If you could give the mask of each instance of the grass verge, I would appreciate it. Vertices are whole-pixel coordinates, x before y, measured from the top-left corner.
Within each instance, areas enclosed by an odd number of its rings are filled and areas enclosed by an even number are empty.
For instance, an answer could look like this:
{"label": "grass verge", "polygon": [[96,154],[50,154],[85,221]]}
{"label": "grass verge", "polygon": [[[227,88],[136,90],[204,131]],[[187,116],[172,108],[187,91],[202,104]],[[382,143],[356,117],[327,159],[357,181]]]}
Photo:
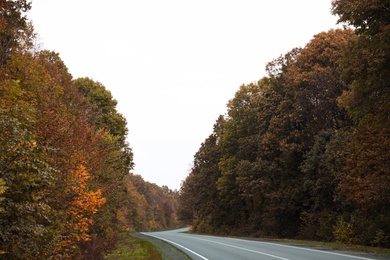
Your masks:
{"label": "grass verge", "polygon": [[152,243],[158,248],[161,253],[162,257],[162,260],[191,260],[191,258],[181,250],[166,242],[162,240],[149,236],[139,233],[134,232],[133,234],[132,232],[132,236],[146,240]]}
{"label": "grass verge", "polygon": [[368,246],[354,245],[350,245],[334,242],[327,242],[309,241],[303,240],[281,239],[276,239],[273,241],[277,241],[283,243],[294,245],[304,245],[316,247],[321,247],[341,250],[352,251],[356,251],[360,252],[376,254],[385,255],[390,257],[390,249],[388,248],[372,247]]}
{"label": "grass verge", "polygon": [[127,232],[120,234],[116,248],[107,255],[106,254],[105,259],[110,260],[126,260],[130,259],[145,260],[162,260],[161,254],[157,247],[148,241],[138,238],[133,237]]}

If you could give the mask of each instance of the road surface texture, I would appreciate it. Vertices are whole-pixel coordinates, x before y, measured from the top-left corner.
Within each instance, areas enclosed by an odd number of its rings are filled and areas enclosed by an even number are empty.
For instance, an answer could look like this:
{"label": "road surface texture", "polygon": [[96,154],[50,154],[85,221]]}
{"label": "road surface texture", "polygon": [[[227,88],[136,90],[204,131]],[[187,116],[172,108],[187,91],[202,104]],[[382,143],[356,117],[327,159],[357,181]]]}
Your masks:
{"label": "road surface texture", "polygon": [[362,253],[338,251],[327,249],[316,249],[309,247],[293,246],[279,243],[255,241],[249,240],[221,237],[203,235],[199,235],[184,233],[189,229],[180,229],[171,231],[155,232],[144,232],[142,234],[163,240],[175,246],[184,252],[193,259],[198,260],[253,260],[251,259],[262,260],[363,260],[390,259],[387,257],[380,257]]}

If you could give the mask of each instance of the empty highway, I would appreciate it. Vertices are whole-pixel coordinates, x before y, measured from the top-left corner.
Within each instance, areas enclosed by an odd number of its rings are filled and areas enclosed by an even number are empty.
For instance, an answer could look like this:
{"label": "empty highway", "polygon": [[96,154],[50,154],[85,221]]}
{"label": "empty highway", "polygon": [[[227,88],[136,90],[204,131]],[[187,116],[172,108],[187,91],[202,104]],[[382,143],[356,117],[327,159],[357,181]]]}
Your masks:
{"label": "empty highway", "polygon": [[308,247],[292,246],[284,244],[271,242],[265,242],[231,238],[191,234],[183,233],[188,229],[179,229],[177,230],[158,232],[144,232],[143,234],[164,240],[166,242],[170,243],[183,251],[193,259],[210,260],[246,260],[258,259],[267,260],[345,260],[362,260],[387,259],[385,258],[374,258],[365,254],[348,253],[326,249],[316,249]]}

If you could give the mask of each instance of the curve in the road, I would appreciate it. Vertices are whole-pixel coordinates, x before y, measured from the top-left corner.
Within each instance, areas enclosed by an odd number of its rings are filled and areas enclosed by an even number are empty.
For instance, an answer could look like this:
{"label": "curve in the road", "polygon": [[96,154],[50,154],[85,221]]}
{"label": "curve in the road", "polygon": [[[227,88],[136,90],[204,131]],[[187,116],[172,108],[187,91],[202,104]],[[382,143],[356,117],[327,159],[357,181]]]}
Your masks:
{"label": "curve in the road", "polygon": [[212,243],[217,244],[228,247],[245,251],[270,257],[282,260],[289,260],[289,259],[266,253],[254,250],[241,247],[227,244],[225,243],[208,240],[199,238],[193,238],[195,239],[204,241]]}
{"label": "curve in the road", "polygon": [[186,229],[161,232],[147,232],[143,234],[157,238],[169,243],[187,252],[194,259],[208,260],[215,259],[261,259],[294,260],[314,259],[323,260],[333,259],[342,260],[374,260],[374,258],[369,258],[351,254],[351,255],[340,252],[334,252],[303,247],[293,246],[282,244],[222,237],[188,234],[184,233]]}
{"label": "curve in the road", "polygon": [[153,235],[152,235],[149,233],[142,233],[152,237],[159,239],[172,244],[175,245],[175,246],[185,250],[199,257],[204,260],[210,260],[205,257],[195,252],[190,249],[183,246],[177,243],[164,238]]}

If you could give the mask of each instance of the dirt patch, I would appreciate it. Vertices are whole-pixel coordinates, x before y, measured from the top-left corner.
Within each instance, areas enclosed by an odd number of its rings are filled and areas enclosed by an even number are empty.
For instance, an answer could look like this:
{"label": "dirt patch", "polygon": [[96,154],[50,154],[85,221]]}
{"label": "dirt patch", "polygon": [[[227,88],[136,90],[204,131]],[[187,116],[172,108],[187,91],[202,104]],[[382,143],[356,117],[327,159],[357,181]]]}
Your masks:
{"label": "dirt patch", "polygon": [[189,256],[179,249],[168,243],[162,240],[142,234],[137,232],[132,232],[131,235],[138,238],[145,240],[146,240],[152,243],[158,248],[161,253],[162,257],[163,260],[188,260],[192,259]]}

